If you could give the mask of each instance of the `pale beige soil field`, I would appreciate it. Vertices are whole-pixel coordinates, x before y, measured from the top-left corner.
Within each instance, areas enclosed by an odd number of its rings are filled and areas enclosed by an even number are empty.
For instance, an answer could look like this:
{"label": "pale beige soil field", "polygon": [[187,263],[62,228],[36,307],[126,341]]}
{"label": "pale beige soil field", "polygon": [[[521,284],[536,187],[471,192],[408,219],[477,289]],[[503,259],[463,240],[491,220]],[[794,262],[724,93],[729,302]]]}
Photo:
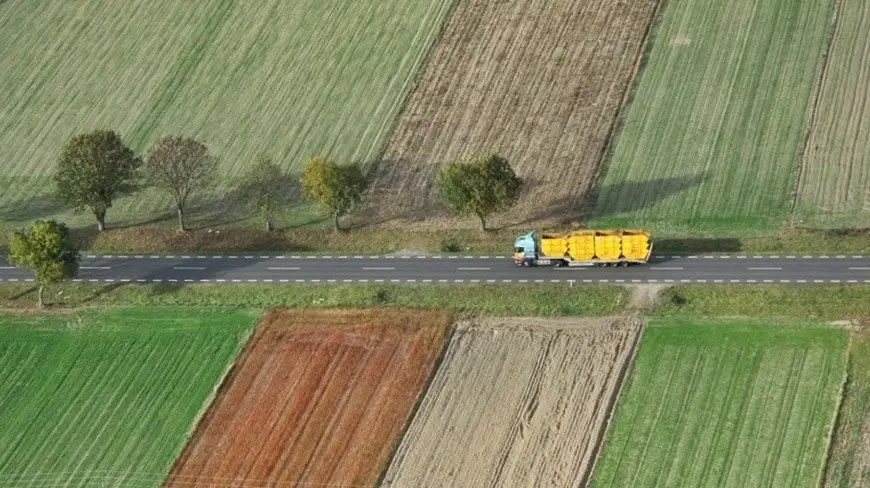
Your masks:
{"label": "pale beige soil field", "polygon": [[451,339],[445,357],[401,443],[384,479],[384,487],[556,487],[581,486],[588,476],[614,399],[640,330],[640,321],[630,318],[575,319],[508,319],[461,322]]}
{"label": "pale beige soil field", "polygon": [[577,209],[594,178],[610,131],[637,65],[647,29],[656,10],[657,0],[517,0],[507,1],[469,0],[459,3],[390,138],[365,212],[369,222],[426,219],[429,226],[443,221],[434,176],[448,162],[482,152],[497,152],[507,158],[529,185],[515,210],[491,223],[502,225],[530,219],[542,222],[571,216]]}

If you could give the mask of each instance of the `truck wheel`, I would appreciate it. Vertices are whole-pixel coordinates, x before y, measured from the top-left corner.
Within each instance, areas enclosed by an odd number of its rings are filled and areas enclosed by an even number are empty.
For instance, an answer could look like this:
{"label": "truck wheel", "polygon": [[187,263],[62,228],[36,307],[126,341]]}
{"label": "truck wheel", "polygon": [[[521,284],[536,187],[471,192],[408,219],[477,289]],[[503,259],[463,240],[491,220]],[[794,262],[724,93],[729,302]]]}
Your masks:
{"label": "truck wheel", "polygon": [[523,262],[523,266],[525,267],[529,267],[531,266],[531,262],[528,260],[524,260]]}
{"label": "truck wheel", "polygon": [[564,263],[562,260],[555,260],[552,265],[554,268],[558,268],[563,267]]}
{"label": "truck wheel", "polygon": [[623,267],[627,267],[629,266],[629,262],[627,261],[622,261],[621,263],[620,261],[620,266]]}

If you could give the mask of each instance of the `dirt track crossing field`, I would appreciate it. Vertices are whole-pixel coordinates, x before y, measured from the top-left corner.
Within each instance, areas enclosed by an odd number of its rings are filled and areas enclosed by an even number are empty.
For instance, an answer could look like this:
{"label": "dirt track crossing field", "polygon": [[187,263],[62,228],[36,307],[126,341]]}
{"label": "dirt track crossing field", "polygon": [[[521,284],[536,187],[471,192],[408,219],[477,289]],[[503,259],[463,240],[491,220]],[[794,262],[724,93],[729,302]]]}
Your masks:
{"label": "dirt track crossing field", "polygon": [[556,487],[581,486],[588,475],[598,438],[602,433],[614,392],[618,390],[621,373],[629,358],[639,330],[639,321],[623,319],[506,319],[460,324],[452,339],[445,357],[386,474],[383,487],[395,488],[498,486],[503,487]]}
{"label": "dirt track crossing field", "polygon": [[508,158],[529,186],[514,218],[529,217],[544,221],[552,212],[560,215],[575,208],[593,178],[612,123],[635,67],[646,30],[658,1],[654,0],[516,0],[495,2],[488,0],[467,0],[460,3],[429,60],[427,67],[392,135],[374,189],[382,217],[429,215],[438,200],[433,178],[443,164],[482,151],[496,151]]}
{"label": "dirt track crossing field", "polygon": [[289,309],[268,311],[235,368],[171,472],[166,486],[324,486],[346,487],[372,486],[382,471],[442,345],[449,315],[436,312],[397,310],[319,310]]}

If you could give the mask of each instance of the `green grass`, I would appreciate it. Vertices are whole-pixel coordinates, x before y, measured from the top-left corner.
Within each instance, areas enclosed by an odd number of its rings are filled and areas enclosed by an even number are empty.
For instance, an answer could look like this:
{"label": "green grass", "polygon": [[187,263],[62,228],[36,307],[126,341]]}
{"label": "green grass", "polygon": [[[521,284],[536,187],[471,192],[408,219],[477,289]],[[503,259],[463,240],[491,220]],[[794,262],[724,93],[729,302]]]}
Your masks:
{"label": "green grass", "polygon": [[856,488],[866,485],[870,471],[870,446],[867,442],[870,431],[870,323],[865,322],[862,327],[853,334],[850,348],[848,368],[848,377],[841,405],[828,461],[825,472],[824,488]]}
{"label": "green grass", "polygon": [[703,0],[666,0],[642,73],[609,156],[590,218],[598,226],[644,226],[664,235],[683,232],[711,232],[741,235],[780,228],[787,214],[801,146],[806,133],[811,103],[821,68],[826,37],[833,11],[833,0],[738,0],[720,3]]}
{"label": "green grass", "polygon": [[649,487],[656,486],[715,487],[817,487],[845,370],[848,330],[812,326],[806,322],[785,322],[656,320],[646,327],[629,380],[624,386],[594,474],[593,487]]}
{"label": "green grass", "polygon": [[[627,290],[617,286],[519,285],[510,286],[465,284],[460,286],[435,284],[423,285],[383,285],[365,284],[339,285],[253,284],[215,285],[195,284],[182,286],[129,284],[120,286],[81,283],[60,285],[52,288],[46,294],[46,301],[56,307],[103,306],[150,306],[154,305],[239,307],[249,309],[259,309],[278,306],[300,307],[416,307],[446,309],[456,312],[501,316],[524,315],[531,316],[610,315],[624,309],[628,300]],[[35,303],[35,291],[34,287],[18,284],[0,284],[0,308],[32,308]]]}
{"label": "green grass", "polygon": [[[41,216],[60,216],[74,223],[91,222],[88,215],[73,217],[47,198],[54,163],[63,144],[75,133],[102,127],[117,129],[136,151],[145,151],[156,137],[173,132],[202,138],[220,160],[221,187],[199,196],[193,210],[205,220],[227,220],[228,203],[217,203],[259,152],[267,152],[286,168],[296,172],[311,154],[327,155],[340,163],[357,162],[368,164],[376,157],[427,52],[455,2],[451,0],[386,0],[374,2],[351,2],[336,0],[266,0],[255,5],[235,0],[159,0],[129,4],[83,0],[49,1],[0,1],[0,167],[0,221],[22,221]],[[109,211],[109,224],[131,223],[163,216],[170,209],[167,198],[151,190],[117,201]]]}
{"label": "green grass", "polygon": [[864,0],[842,0],[836,29],[832,42],[814,120],[803,161],[803,171],[798,189],[795,217],[809,224],[821,226],[870,226],[870,129],[870,78],[867,67],[870,50],[870,5]]}
{"label": "green grass", "polygon": [[675,317],[709,317],[728,316],[751,317],[789,317],[828,320],[844,320],[870,316],[870,285],[858,284],[845,284],[841,285],[791,284],[787,285],[771,284],[736,285],[716,284],[675,285],[664,291],[661,304],[653,313],[660,316]]}
{"label": "green grass", "polygon": [[158,486],[186,440],[189,430],[252,326],[254,316],[242,311],[227,312],[189,308],[151,308],[84,311],[71,315],[31,316],[0,315],[0,428],[0,486]]}

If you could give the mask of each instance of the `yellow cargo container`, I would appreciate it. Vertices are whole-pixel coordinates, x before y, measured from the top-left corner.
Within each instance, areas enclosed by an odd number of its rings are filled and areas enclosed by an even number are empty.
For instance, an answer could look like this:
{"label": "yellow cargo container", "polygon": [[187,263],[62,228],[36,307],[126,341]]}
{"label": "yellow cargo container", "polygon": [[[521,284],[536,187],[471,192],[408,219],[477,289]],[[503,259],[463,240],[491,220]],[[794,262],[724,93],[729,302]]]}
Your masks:
{"label": "yellow cargo container", "polygon": [[595,255],[595,231],[573,231],[568,238],[568,253],[572,260],[579,261],[587,261],[593,259]]}
{"label": "yellow cargo container", "polygon": [[563,257],[568,253],[569,243],[568,239],[565,235],[547,234],[541,235],[540,245],[543,256],[554,257]]}
{"label": "yellow cargo container", "polygon": [[619,259],[622,253],[621,245],[622,241],[621,231],[615,230],[601,230],[595,232],[595,254],[598,259],[607,261]]}
{"label": "yellow cargo container", "polygon": [[629,260],[642,260],[646,259],[649,252],[650,241],[648,232],[640,230],[624,230],[622,236],[622,252],[624,257]]}

